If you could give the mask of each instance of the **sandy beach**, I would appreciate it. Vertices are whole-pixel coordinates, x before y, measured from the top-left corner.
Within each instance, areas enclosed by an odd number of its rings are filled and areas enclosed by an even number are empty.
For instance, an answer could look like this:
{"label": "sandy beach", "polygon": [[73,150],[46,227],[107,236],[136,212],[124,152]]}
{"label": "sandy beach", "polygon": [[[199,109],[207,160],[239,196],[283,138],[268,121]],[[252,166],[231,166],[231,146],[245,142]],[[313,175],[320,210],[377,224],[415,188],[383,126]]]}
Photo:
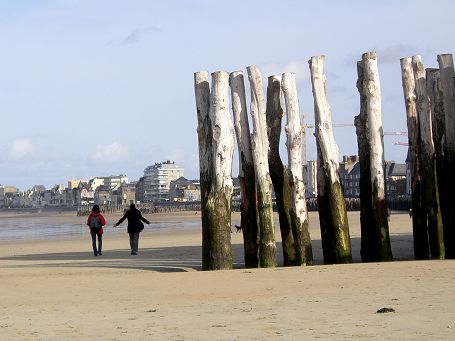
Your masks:
{"label": "sandy beach", "polygon": [[[114,230],[112,226],[119,216],[107,216],[108,225],[104,238],[103,257],[92,257],[89,234],[40,240],[0,241],[0,340],[307,340],[311,339],[334,340],[370,339],[385,340],[455,340],[455,264],[454,260],[436,261],[413,261],[411,223],[408,214],[391,214],[390,231],[395,262],[386,263],[360,263],[360,232],[358,212],[349,212],[350,227],[354,264],[324,266],[323,262],[317,213],[310,212],[310,229],[316,266],[263,269],[243,269],[242,233],[232,233],[235,270],[210,272],[201,271],[201,234],[198,214],[188,212],[147,216],[155,225],[166,224],[167,228],[147,228],[141,236],[138,256],[130,256],[125,224]],[[86,219],[67,213],[47,217],[77,223]],[[279,234],[277,229],[278,263],[282,264]],[[172,228],[173,224],[179,225],[183,221],[193,223],[184,228]],[[377,313],[380,308],[392,308],[395,312]],[[233,216],[233,225],[238,224],[239,216],[236,212]],[[20,218],[38,219],[25,216]]]}

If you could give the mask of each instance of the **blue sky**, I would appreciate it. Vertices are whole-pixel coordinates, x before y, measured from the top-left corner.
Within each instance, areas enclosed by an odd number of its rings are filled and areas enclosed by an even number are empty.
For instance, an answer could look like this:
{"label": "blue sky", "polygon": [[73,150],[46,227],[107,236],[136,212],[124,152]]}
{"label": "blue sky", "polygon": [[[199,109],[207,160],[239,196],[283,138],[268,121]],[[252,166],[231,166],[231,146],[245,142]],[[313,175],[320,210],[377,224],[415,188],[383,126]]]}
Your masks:
{"label": "blue sky", "polygon": [[[359,109],[359,98],[356,86],[356,62],[363,52],[374,50],[378,53],[383,109],[384,131],[406,131],[406,117],[402,91],[399,58],[421,53],[425,67],[437,67],[436,54],[454,52],[453,17],[455,2],[448,1],[224,1],[68,0],[0,0],[0,114],[1,120],[0,149],[0,185],[16,185],[23,190],[40,183],[47,187],[73,179],[124,173],[132,180],[138,180],[147,165],[170,159],[184,165],[187,178],[198,178],[198,153],[193,82],[193,72],[203,70],[245,71],[247,65],[256,64],[262,72],[264,81],[268,75],[291,71],[297,74],[300,105],[306,123],[313,123],[313,105],[307,60],[313,55],[326,54],[327,91],[334,123],[352,123]],[[341,154],[357,154],[355,130],[351,127],[334,129]],[[395,141],[408,141],[405,137],[385,137],[385,159],[404,162],[407,147],[393,145]],[[308,159],[316,158],[314,137],[308,130]],[[234,176],[239,172],[234,161]]]}

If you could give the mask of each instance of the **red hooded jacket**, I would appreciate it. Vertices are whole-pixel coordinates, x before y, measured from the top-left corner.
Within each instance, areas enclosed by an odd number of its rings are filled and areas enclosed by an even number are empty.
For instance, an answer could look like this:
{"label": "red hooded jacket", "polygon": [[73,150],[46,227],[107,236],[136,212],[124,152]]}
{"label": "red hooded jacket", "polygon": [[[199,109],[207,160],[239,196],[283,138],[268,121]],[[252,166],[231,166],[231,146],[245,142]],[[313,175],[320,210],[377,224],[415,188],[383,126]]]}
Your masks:
{"label": "red hooded jacket", "polygon": [[[91,221],[91,217],[94,216],[98,216],[99,221],[102,227],[106,225],[106,222],[104,218],[101,214],[102,213],[92,211],[88,217],[87,221],[87,225],[90,226]],[[98,230],[98,234],[103,234],[103,228],[101,228]],[[92,231],[92,228],[91,231],[91,233],[95,233],[95,231]]]}

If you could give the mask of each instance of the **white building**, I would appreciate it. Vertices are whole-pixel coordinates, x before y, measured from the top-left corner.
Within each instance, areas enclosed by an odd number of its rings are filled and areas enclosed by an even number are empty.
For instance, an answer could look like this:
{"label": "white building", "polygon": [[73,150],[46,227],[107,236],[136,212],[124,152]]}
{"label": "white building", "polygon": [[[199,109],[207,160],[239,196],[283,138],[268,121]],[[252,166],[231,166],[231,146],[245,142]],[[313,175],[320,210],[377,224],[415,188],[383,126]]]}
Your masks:
{"label": "white building", "polygon": [[145,202],[157,202],[168,201],[169,199],[170,182],[184,176],[184,167],[167,160],[166,162],[160,163],[156,163],[152,166],[148,166],[144,171],[143,184],[143,191],[142,200]]}
{"label": "white building", "polygon": [[112,176],[104,177],[96,177],[91,179],[89,183],[92,190],[95,191],[98,187],[103,185],[110,189],[111,191],[116,190],[124,183],[128,183],[128,179],[126,175],[121,174],[117,176],[110,175]]}
{"label": "white building", "polygon": [[307,198],[313,197],[317,197],[317,161],[311,160],[310,159],[304,167],[304,176],[305,190],[305,194]]}

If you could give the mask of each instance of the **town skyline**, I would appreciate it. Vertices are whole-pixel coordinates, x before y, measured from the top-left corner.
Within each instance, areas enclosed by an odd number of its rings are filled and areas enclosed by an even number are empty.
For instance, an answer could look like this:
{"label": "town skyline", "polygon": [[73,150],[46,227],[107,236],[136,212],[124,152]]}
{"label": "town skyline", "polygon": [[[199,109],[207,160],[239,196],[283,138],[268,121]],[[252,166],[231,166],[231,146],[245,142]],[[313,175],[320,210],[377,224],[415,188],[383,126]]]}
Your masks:
{"label": "town skyline", "polygon": [[[74,181],[81,181],[79,180],[88,181],[98,178],[115,177],[122,176],[128,179],[127,183],[130,184],[139,181],[144,175],[146,170],[153,165],[164,164],[168,162],[176,164],[184,169],[183,177],[189,180],[199,180],[199,174],[195,177],[190,177],[185,174],[186,169],[185,165],[179,164],[172,160],[168,160],[163,161],[159,162],[154,162],[144,168],[142,175],[137,178],[132,178],[127,173],[121,172],[116,174],[112,173],[108,174],[100,174],[84,178],[72,177],[68,177],[65,181],[61,182],[52,182],[48,184],[41,183],[38,181],[26,188],[19,187],[15,184],[5,183],[0,179],[0,187],[15,187],[21,192],[27,191],[31,189],[36,186],[44,186],[45,189],[51,189],[57,186],[63,185],[68,188],[71,186],[67,186],[69,182]],[[340,164],[344,163],[346,158],[349,159],[353,157],[358,160],[359,156],[355,154],[340,154],[340,158],[339,162]],[[238,178],[238,168],[235,166],[239,163],[235,160],[233,160],[233,169],[232,178]],[[405,164],[405,161],[389,160],[385,160],[385,164],[390,163]],[[316,160],[307,160],[307,163],[316,162]]]}

